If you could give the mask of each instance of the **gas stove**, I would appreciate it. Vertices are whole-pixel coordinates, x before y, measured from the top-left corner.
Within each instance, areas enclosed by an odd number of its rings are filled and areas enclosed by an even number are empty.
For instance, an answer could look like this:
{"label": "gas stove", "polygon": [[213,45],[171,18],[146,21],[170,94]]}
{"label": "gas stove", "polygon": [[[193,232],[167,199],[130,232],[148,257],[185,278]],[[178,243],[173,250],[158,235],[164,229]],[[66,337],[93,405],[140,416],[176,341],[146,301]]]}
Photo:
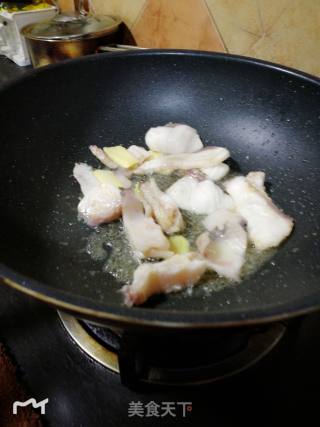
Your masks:
{"label": "gas stove", "polygon": [[[51,427],[141,426],[155,423],[168,426],[187,425],[204,426],[237,426],[245,423],[266,426],[301,422],[307,424],[307,417],[316,411],[320,395],[319,387],[320,377],[320,312],[290,321],[242,330],[226,330],[217,332],[201,331],[186,335],[177,331],[170,335],[150,334],[138,335],[127,331],[111,330],[76,319],[65,313],[58,313],[52,308],[5,286],[0,286],[0,341],[5,345],[17,366],[30,398],[34,398],[38,402],[48,399],[45,414],[41,416],[44,424]],[[0,83],[23,71],[5,59],[0,59]]]}
{"label": "gas stove", "polygon": [[[238,370],[235,364],[231,365],[235,375],[230,376],[230,366],[221,366],[221,355],[213,351],[207,337],[203,335],[203,348],[180,348],[181,363],[178,370],[173,369],[177,364],[177,355],[170,339],[167,346],[160,341],[163,346],[160,361],[172,361],[170,376],[164,369],[153,369],[153,384],[147,384],[144,375],[137,384],[125,369],[122,377],[118,374],[119,360],[115,355],[117,343],[116,333],[91,325],[86,324],[65,314],[58,314],[55,310],[4,286],[0,286],[0,338],[12,355],[30,395],[38,401],[49,399],[43,418],[47,426],[134,426],[154,422],[166,425],[235,426],[250,420],[254,411],[260,411],[263,416],[258,425],[277,425],[281,413],[287,422],[298,410],[302,414],[319,399],[320,361],[320,314],[316,313],[286,324],[276,324],[254,333],[251,345],[251,367],[246,366],[248,357]],[[74,322],[100,346],[112,348],[108,359],[95,348],[95,354],[88,355],[75,340],[73,324]],[[192,378],[190,361],[196,362],[190,355],[196,355],[201,349],[202,361],[210,375],[197,382],[209,384],[195,385],[199,372]],[[231,340],[230,352],[234,353],[234,344],[243,348],[242,335],[236,340]],[[189,384],[178,384],[183,375],[182,369],[186,370]],[[261,358],[261,350],[269,353]],[[216,364],[212,364],[212,356],[216,357]],[[182,350],[186,350],[184,359]]]}
{"label": "gas stove", "polygon": [[[151,331],[143,330],[138,333],[134,331],[115,330],[90,323],[76,318],[63,312],[59,312],[59,316],[66,331],[75,343],[90,357],[112,371],[118,373],[122,384],[133,389],[140,389],[149,386],[181,386],[202,385],[225,379],[246,370],[267,355],[277,345],[288,329],[286,324],[280,322],[263,326],[239,329],[180,331],[175,330],[159,331]],[[294,329],[293,322],[290,322],[290,329]]]}

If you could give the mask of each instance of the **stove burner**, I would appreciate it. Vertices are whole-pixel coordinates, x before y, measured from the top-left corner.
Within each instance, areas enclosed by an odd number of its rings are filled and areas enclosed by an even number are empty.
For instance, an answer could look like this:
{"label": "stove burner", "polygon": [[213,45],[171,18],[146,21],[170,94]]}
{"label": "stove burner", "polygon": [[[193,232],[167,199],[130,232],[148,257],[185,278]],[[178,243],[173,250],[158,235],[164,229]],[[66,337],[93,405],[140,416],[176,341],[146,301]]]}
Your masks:
{"label": "stove burner", "polygon": [[286,327],[281,323],[275,323],[261,327],[242,329],[180,331],[167,331],[163,333],[145,331],[139,334],[126,331],[116,331],[92,324],[75,318],[63,312],[59,312],[62,323],[69,334],[82,350],[92,358],[114,372],[119,373],[123,384],[130,387],[149,384],[182,386],[209,383],[229,377],[243,371],[256,363],[270,352],[278,343],[285,333]]}

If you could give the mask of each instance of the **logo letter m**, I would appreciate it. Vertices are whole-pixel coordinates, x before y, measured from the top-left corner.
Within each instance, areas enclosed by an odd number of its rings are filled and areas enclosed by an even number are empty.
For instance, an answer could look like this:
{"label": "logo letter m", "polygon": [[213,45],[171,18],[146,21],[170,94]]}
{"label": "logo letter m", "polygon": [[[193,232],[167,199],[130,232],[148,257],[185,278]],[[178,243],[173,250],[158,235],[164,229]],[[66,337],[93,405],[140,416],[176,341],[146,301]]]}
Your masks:
{"label": "logo letter m", "polygon": [[45,405],[48,403],[49,399],[47,398],[43,400],[38,403],[36,401],[34,398],[30,398],[30,399],[24,402],[16,401],[13,404],[13,414],[17,415],[17,411],[18,407],[24,407],[30,404],[35,408],[35,409],[40,407],[40,410],[42,415],[45,414]]}

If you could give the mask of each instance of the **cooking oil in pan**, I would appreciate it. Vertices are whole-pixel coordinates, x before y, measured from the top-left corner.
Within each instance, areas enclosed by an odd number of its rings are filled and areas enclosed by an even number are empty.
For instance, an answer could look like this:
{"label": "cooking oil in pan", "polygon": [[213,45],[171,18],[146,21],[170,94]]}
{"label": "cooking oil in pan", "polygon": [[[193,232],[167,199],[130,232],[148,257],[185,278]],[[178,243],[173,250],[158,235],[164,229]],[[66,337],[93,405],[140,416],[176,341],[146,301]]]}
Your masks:
{"label": "cooking oil in pan", "polygon": [[[139,261],[135,257],[126,236],[123,226],[122,220],[98,227],[89,237],[87,247],[87,251],[94,260],[103,262],[103,269],[114,277],[120,282],[124,284],[131,284],[135,268],[139,265]],[[249,246],[246,255],[246,261],[242,270],[242,281],[255,272],[267,261],[274,255],[275,250],[257,251],[253,246]],[[203,216],[181,210],[186,224],[183,235],[187,238],[190,244],[191,250],[196,250],[195,240],[205,230],[202,224]],[[202,286],[206,294],[210,294],[211,291],[217,291],[234,283],[226,278],[220,277],[214,272],[207,271],[197,286]],[[155,174],[154,178],[161,189],[164,190],[180,177],[172,174],[171,176]],[[133,183],[142,182],[148,178],[142,176],[134,178]],[[193,292],[190,289],[185,292]]]}

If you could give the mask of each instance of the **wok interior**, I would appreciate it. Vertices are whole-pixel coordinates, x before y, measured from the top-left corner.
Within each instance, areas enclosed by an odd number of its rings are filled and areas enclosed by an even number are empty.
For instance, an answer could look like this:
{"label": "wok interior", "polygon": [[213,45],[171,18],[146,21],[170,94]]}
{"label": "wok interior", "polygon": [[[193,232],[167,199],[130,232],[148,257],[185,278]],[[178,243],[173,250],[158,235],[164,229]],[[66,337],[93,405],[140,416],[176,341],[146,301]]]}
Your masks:
{"label": "wok interior", "polygon": [[197,128],[205,145],[219,145],[227,147],[232,153],[232,167],[244,174],[252,170],[265,170],[274,201],[296,220],[294,234],[279,248],[274,257],[252,276],[239,284],[207,296],[201,287],[196,288],[192,297],[183,293],[157,298],[147,306],[164,310],[224,313],[226,309],[230,315],[253,310],[272,310],[279,304],[287,306],[305,298],[319,301],[319,193],[317,186],[319,175],[320,146],[319,86],[309,80],[265,66],[217,55],[153,53],[146,53],[91,57],[41,70],[1,92],[1,113],[0,117],[2,148],[0,167],[2,178],[1,214],[2,234],[0,249],[2,262],[10,268],[50,286],[113,307],[121,304],[120,283],[102,270],[102,263],[93,261],[85,251],[87,237],[93,231],[77,220],[77,205],[81,191],[71,176],[74,163],[82,161],[98,166],[88,149],[90,143],[98,146],[144,144],[144,135],[149,127],[170,122],[183,122]]}

